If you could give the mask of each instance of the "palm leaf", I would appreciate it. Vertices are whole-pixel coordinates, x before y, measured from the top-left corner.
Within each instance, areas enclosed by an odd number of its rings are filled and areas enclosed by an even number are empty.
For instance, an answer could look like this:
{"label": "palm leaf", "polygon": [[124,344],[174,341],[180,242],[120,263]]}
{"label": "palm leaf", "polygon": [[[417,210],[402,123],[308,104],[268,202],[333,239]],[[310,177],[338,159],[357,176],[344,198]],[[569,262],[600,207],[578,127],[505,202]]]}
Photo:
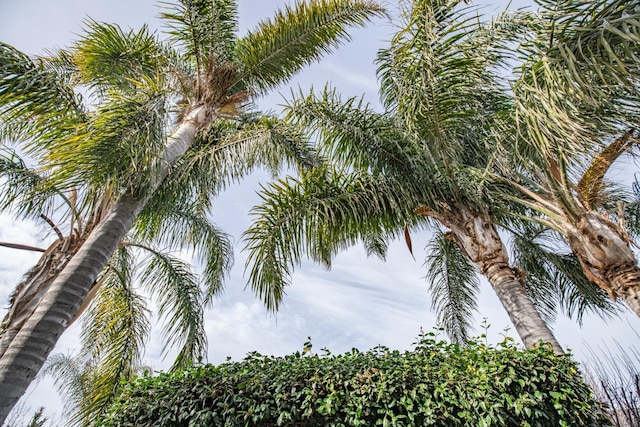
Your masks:
{"label": "palm leaf", "polygon": [[49,143],[72,132],[74,126],[84,120],[84,110],[80,97],[69,84],[69,79],[55,66],[49,61],[41,59],[32,59],[16,49],[4,43],[0,43],[0,136],[5,139],[28,141],[26,145],[33,154],[46,152]]}
{"label": "palm leaf", "polygon": [[108,267],[102,274],[107,276],[98,280],[102,284],[86,314],[83,322],[82,339],[83,347],[82,351],[97,368],[91,375],[91,386],[86,399],[90,404],[85,406],[90,414],[80,414],[91,419],[105,408],[117,394],[122,380],[130,379],[140,365],[145,342],[149,336],[150,326],[147,316],[148,312],[144,298],[134,292],[131,285],[134,277],[134,261],[128,248],[122,246],[114,254]]}
{"label": "palm leaf", "polygon": [[78,128],[75,133],[67,138],[62,138],[51,144],[52,151],[45,157],[49,168],[56,170],[55,179],[78,185],[89,185],[100,188],[110,187],[118,191],[143,188],[150,182],[157,178],[160,170],[160,158],[165,146],[168,108],[167,97],[162,81],[143,80],[133,85],[136,91],[120,92],[110,91],[105,100],[91,116],[84,126]]}
{"label": "palm leaf", "polygon": [[241,67],[239,80],[245,88],[258,96],[285,83],[304,67],[316,61],[337,47],[342,42],[351,39],[346,28],[363,26],[374,18],[382,16],[385,12],[376,2],[365,0],[311,0],[307,2],[296,2],[294,7],[286,7],[284,11],[277,12],[274,18],[262,21],[256,30],[252,31],[237,41],[235,56]]}
{"label": "palm leaf", "polygon": [[77,69],[82,83],[97,91],[98,94],[105,94],[107,90],[129,91],[136,90],[136,83],[148,79],[154,79],[161,68],[164,60],[163,49],[157,40],[149,31],[146,25],[137,31],[130,30],[126,33],[117,25],[113,24],[101,23],[88,19],[85,23],[85,31],[82,38],[76,42],[72,49],[72,59]]}
{"label": "palm leaf", "polygon": [[245,248],[249,253],[247,264],[250,285],[270,310],[277,310],[295,265],[299,264],[303,254],[330,268],[332,258],[337,252],[373,235],[389,237],[399,236],[405,227],[405,217],[415,222],[416,218],[407,207],[417,204],[404,189],[404,185],[382,177],[374,177],[362,174],[343,175],[322,169],[315,169],[303,174],[299,181],[292,178],[275,182],[261,191],[262,204],[251,209],[255,220],[243,236]]}
{"label": "palm leaf", "polygon": [[419,156],[415,142],[402,133],[395,122],[386,115],[374,112],[362,99],[352,98],[343,101],[335,91],[327,87],[318,96],[312,91],[306,96],[300,93],[284,107],[285,118],[306,130],[310,134],[316,136],[320,153],[331,160],[337,167],[349,169],[353,167],[363,169],[370,168],[373,174],[381,173],[402,175],[406,177],[412,172],[412,167],[417,163],[415,157]]}
{"label": "palm leaf", "polygon": [[160,190],[159,198],[168,197],[167,202],[178,198],[200,204],[204,209],[208,208],[211,198],[230,185],[240,180],[259,168],[268,169],[275,177],[284,167],[310,168],[318,163],[317,155],[308,141],[295,127],[275,118],[266,116],[256,119],[251,119],[246,122],[240,122],[221,120],[212,125],[208,132],[197,139],[194,149],[189,151],[177,165]]}
{"label": "palm leaf", "polygon": [[477,309],[477,296],[479,289],[479,281],[474,267],[468,257],[464,255],[455,241],[445,233],[437,230],[427,247],[428,255],[424,264],[427,269],[426,278],[430,284],[429,288],[432,298],[431,306],[437,316],[438,321],[453,342],[463,344],[468,341],[474,311]]}
{"label": "palm leaf", "polygon": [[152,200],[145,210],[141,213],[134,226],[136,238],[141,241],[153,241],[160,245],[176,249],[180,248],[191,250],[204,267],[202,277],[205,287],[205,303],[210,303],[214,296],[218,295],[223,290],[223,281],[233,264],[233,249],[229,236],[219,229],[208,219],[206,214],[195,204],[187,202],[183,204],[166,204],[161,197]]}
{"label": "palm leaf", "polygon": [[238,28],[237,1],[231,0],[182,0],[176,3],[160,2],[160,5],[168,11],[160,14],[161,19],[166,19],[172,41],[182,47],[187,55],[195,60],[197,70],[203,70],[210,58],[214,57],[221,62],[229,61],[234,59],[234,49]]}
{"label": "palm leaf", "polygon": [[200,359],[206,355],[206,338],[203,322],[202,296],[197,277],[192,271],[190,264],[178,258],[138,243],[130,242],[128,244],[145,250],[149,257],[148,261],[140,277],[141,284],[157,298],[159,315],[166,321],[162,329],[165,340],[163,352],[167,352],[170,347],[176,346],[180,348],[173,364],[172,369],[180,368]]}

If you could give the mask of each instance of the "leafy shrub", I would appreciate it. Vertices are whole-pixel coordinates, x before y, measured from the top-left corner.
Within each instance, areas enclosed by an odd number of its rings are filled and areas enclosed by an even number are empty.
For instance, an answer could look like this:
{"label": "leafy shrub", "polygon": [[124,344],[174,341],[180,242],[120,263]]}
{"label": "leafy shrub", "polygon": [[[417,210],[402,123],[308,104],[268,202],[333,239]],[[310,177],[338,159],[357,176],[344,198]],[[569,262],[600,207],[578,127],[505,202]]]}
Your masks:
{"label": "leafy shrub", "polygon": [[434,333],[421,336],[413,351],[401,352],[379,347],[364,353],[355,349],[343,355],[333,355],[326,351],[322,356],[299,353],[283,357],[272,357],[251,353],[242,362],[199,366],[171,373],[161,373],[157,376],[145,375],[128,384],[107,414],[97,425],[103,426],[427,426],[597,426],[609,424],[569,356],[557,357],[549,348],[543,347],[531,351],[519,350],[509,338],[495,348],[475,341],[464,347],[436,340]]}

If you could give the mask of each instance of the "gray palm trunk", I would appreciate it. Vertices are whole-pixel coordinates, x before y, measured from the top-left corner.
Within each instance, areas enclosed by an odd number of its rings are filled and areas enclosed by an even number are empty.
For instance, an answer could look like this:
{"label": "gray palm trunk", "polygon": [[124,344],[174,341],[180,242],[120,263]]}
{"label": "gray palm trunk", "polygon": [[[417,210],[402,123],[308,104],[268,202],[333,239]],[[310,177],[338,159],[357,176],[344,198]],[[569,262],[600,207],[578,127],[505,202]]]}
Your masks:
{"label": "gray palm trunk", "polygon": [[457,243],[479,270],[487,279],[498,297],[526,348],[530,349],[543,342],[550,345],[556,354],[564,354],[563,350],[550,329],[525,291],[518,274],[510,267],[508,253],[494,224],[488,216],[473,214],[463,207],[454,215],[450,215],[443,223],[450,228]]}
{"label": "gray palm trunk", "polygon": [[55,278],[35,310],[18,331],[12,334],[12,338],[0,360],[0,425],[4,424],[5,419],[42,367],[46,359],[55,346],[59,338],[78,311],[99,274],[105,266],[120,242],[129,231],[137,217],[162,181],[170,172],[172,166],[183,156],[194,141],[196,133],[200,127],[217,116],[218,112],[201,105],[194,108],[189,112],[168,139],[157,178],[149,188],[145,188],[141,195],[123,195],[117,200],[103,220],[99,223],[76,253],[64,268]]}
{"label": "gray palm trunk", "polygon": [[576,225],[570,224],[564,224],[569,245],[580,261],[587,277],[609,293],[612,298],[620,297],[640,317],[640,270],[630,246],[630,240],[626,235],[623,228],[614,223],[607,218],[595,212],[589,212],[582,215]]}

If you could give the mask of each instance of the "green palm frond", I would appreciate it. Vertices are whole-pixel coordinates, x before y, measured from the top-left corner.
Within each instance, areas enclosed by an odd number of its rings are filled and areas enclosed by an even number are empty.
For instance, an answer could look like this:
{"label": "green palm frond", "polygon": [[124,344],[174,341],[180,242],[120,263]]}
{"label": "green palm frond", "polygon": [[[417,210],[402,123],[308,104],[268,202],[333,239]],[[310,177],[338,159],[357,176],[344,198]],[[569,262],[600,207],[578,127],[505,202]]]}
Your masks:
{"label": "green palm frond", "polygon": [[62,72],[49,61],[37,58],[33,59],[9,45],[0,42],[0,138],[27,141],[27,147],[35,154],[46,152],[48,143],[69,134],[76,124],[84,121],[85,114],[81,99],[72,86],[65,84],[69,81]]}
{"label": "green palm frond", "polygon": [[388,247],[388,237],[383,233],[376,233],[372,231],[364,234],[362,238],[362,242],[366,251],[368,257],[375,255],[380,259],[384,261],[386,258]]}
{"label": "green palm frond", "polygon": [[51,144],[52,150],[46,157],[50,168],[56,170],[55,177],[63,182],[79,185],[88,184],[97,187],[112,187],[118,191],[143,188],[157,177],[166,139],[167,115],[167,95],[162,81],[144,80],[134,84],[136,91],[119,92],[111,91],[106,96],[105,102],[92,114],[85,125],[67,138],[61,139]]}
{"label": "green palm frond", "polygon": [[145,299],[134,292],[131,285],[134,277],[134,259],[128,248],[122,246],[114,254],[109,265],[98,280],[101,285],[84,318],[81,338],[83,345],[82,354],[86,355],[93,364],[98,367],[91,377],[91,385],[87,399],[91,404],[86,407],[94,415],[103,410],[117,394],[121,381],[132,377],[141,363],[144,346],[149,334],[150,327]]}
{"label": "green palm frond", "polygon": [[147,245],[128,241],[128,245],[137,247],[144,250],[148,256],[148,260],[140,276],[140,283],[157,299],[159,315],[165,321],[162,331],[165,340],[163,352],[167,352],[170,347],[179,347],[180,349],[174,361],[172,369],[180,368],[200,359],[206,355],[206,338],[203,321],[203,298],[199,285],[198,278],[194,273],[190,264],[174,256],[156,250]]}
{"label": "green palm frond", "polygon": [[332,160],[337,167],[349,168],[370,169],[374,174],[381,173],[409,176],[420,154],[418,145],[405,135],[393,120],[387,115],[374,112],[369,105],[364,103],[362,99],[352,98],[343,101],[335,90],[326,87],[318,96],[312,90],[308,95],[298,94],[284,108],[286,119],[305,129],[311,134],[316,135],[320,153]]}
{"label": "green palm frond", "polygon": [[537,35],[532,41],[521,46],[523,61],[519,79],[514,88],[520,125],[526,139],[522,141],[520,149],[524,159],[538,158],[543,161],[549,157],[559,163],[565,162],[569,168],[580,157],[576,154],[599,148],[600,140],[619,133],[620,127],[638,126],[638,81],[640,70],[636,47],[640,39],[640,13],[632,0],[609,1],[603,0],[594,1],[576,0],[553,2],[544,0]]}
{"label": "green palm frond", "polygon": [[398,126],[418,141],[421,154],[413,154],[412,159],[423,157],[423,165],[430,165],[431,177],[438,176],[439,188],[448,188],[449,200],[477,199],[478,203],[484,203],[478,186],[464,189],[469,167],[491,170],[504,154],[501,149],[504,134],[496,131],[497,122],[508,121],[508,113],[512,108],[504,79],[498,71],[512,59],[509,50],[510,44],[518,40],[530,28],[529,15],[504,15],[489,24],[483,24],[474,8],[460,5],[461,1],[417,2],[404,13],[402,25],[392,40],[389,48],[379,51],[377,59],[382,99],[388,113],[397,114]]}
{"label": "green palm frond", "polygon": [[432,299],[431,305],[437,316],[438,321],[453,342],[463,344],[468,341],[474,312],[477,308],[477,295],[479,291],[479,282],[476,270],[470,260],[463,253],[456,242],[445,233],[437,231],[427,246],[428,255],[424,264],[427,269],[426,279],[430,282],[429,289]]}
{"label": "green palm frond", "polygon": [[[62,354],[58,353],[49,357],[45,363],[42,373],[53,378],[54,385],[64,401],[64,412],[62,418],[68,427],[75,426],[82,427],[92,425],[106,408],[105,403],[106,399],[100,394],[105,391],[100,389],[101,366],[84,353],[74,354]],[[138,375],[148,368],[144,366],[136,366],[135,371]]]}
{"label": "green palm frond", "polygon": [[138,240],[147,242],[152,241],[160,245],[176,249],[189,249],[203,265],[202,277],[205,287],[205,304],[210,303],[214,297],[222,292],[224,279],[233,264],[233,247],[228,235],[216,227],[208,218],[205,210],[199,209],[197,203],[183,202],[185,204],[165,203],[163,196],[151,200],[148,206],[139,216],[134,227],[134,235]]}
{"label": "green palm frond", "polygon": [[170,2],[160,2],[160,6],[168,11],[160,14],[161,19],[167,20],[168,32],[173,42],[184,49],[186,54],[196,61],[196,69],[202,70],[212,56],[222,62],[234,60],[234,48],[238,29],[237,0],[182,0],[176,3]]}
{"label": "green palm frond", "polygon": [[270,310],[277,310],[294,268],[304,255],[330,268],[332,258],[336,253],[361,241],[370,239],[372,235],[390,237],[399,236],[407,221],[416,220],[408,206],[418,205],[402,184],[382,177],[374,177],[363,174],[342,175],[322,169],[315,169],[303,174],[299,180],[289,178],[272,184],[261,191],[262,204],[253,208],[251,212],[254,218],[251,226],[243,235],[246,249],[249,253],[247,264],[250,285]]}
{"label": "green palm frond", "polygon": [[270,171],[274,176],[286,167],[308,169],[318,164],[318,157],[308,140],[293,126],[274,117],[263,116],[246,122],[219,120],[209,129],[206,135],[199,136],[193,149],[186,154],[163,185],[158,196],[166,195],[171,200],[190,200],[201,205],[203,209],[208,209],[211,201],[211,197],[260,168]]}
{"label": "green palm frond", "polygon": [[147,79],[154,79],[163,63],[162,47],[156,39],[149,31],[146,25],[137,31],[130,30],[126,33],[117,25],[97,22],[88,19],[85,23],[85,31],[83,36],[72,48],[72,59],[78,71],[82,82],[103,95],[107,90],[130,91],[135,91],[137,82]]}
{"label": "green palm frond", "polygon": [[[488,69],[486,58],[481,55],[482,50],[466,45],[470,35],[480,28],[478,20],[469,7],[458,8],[459,0],[436,2],[421,2],[414,4],[410,11],[405,13],[403,25],[393,38],[389,48],[381,50],[378,55],[378,73],[381,83],[381,97],[388,110],[397,112],[400,118],[411,130],[415,131],[428,141],[435,141],[441,144],[445,138],[450,145],[455,145],[456,133],[469,118],[477,115],[482,106],[480,94],[486,87]],[[452,157],[457,147],[441,153],[441,157]]]}
{"label": "green palm frond", "polygon": [[24,160],[13,150],[8,147],[0,146],[0,177],[3,181],[3,190],[0,196],[0,211],[13,210],[19,217],[35,219],[42,214],[50,215],[54,207],[55,197],[60,195],[58,189],[49,181],[47,176],[27,166]]}
{"label": "green palm frond", "polygon": [[304,67],[318,60],[326,54],[332,51],[343,41],[347,41],[351,38],[347,32],[347,27],[361,27],[374,18],[384,16],[384,9],[375,2],[367,0],[311,0],[306,2],[296,2],[293,7],[286,7],[284,11],[277,12],[273,19],[269,19],[260,23],[257,29],[238,40],[235,55],[241,67],[239,76],[245,88],[258,96],[285,83]]}
{"label": "green palm frond", "polygon": [[540,311],[548,321],[554,320],[557,312],[563,312],[580,323],[585,313],[594,313],[605,319],[618,314],[622,306],[613,302],[605,291],[587,279],[577,258],[572,254],[567,252],[561,237],[536,224],[522,222],[518,233],[512,237],[513,265],[525,273],[523,283]]}
{"label": "green palm frond", "polygon": [[83,398],[87,393],[87,385],[86,377],[90,369],[90,363],[86,360],[67,354],[57,353],[48,358],[42,372],[43,374],[52,376],[56,387],[65,400],[65,411],[67,414],[75,412],[82,407],[83,402]]}

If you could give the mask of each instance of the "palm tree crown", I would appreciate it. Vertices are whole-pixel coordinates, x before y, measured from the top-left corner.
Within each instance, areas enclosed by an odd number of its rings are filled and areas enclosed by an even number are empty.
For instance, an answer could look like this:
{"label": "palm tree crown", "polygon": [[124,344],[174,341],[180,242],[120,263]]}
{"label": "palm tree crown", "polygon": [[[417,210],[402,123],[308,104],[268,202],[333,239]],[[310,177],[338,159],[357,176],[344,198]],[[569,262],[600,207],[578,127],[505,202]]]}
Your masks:
{"label": "palm tree crown", "polygon": [[[538,21],[534,14],[509,12],[489,23],[481,23],[475,10],[457,1],[408,1],[402,12],[402,21],[388,48],[379,52],[378,63],[384,113],[377,113],[357,99],[343,101],[329,88],[321,94],[300,95],[287,108],[290,120],[317,136],[319,149],[333,165],[304,173],[300,179],[282,180],[263,191],[263,204],[253,209],[257,219],[245,235],[251,256],[249,263],[251,285],[276,309],[292,269],[304,254],[329,266],[332,254],[361,240],[370,252],[384,254],[386,239],[400,236],[412,229],[436,228],[427,259],[434,307],[447,331],[456,341],[465,342],[478,288],[474,267],[490,281],[527,346],[535,345],[541,339],[561,349],[541,316],[551,317],[560,302],[569,313],[580,315],[589,308],[606,313],[617,309],[597,286],[585,278],[575,257],[556,254],[537,228],[513,219],[513,214],[525,216],[523,208],[510,202],[516,191],[494,176],[511,166],[513,149],[503,143],[502,131],[515,123],[513,94],[502,71],[513,62],[512,44],[528,40]],[[531,238],[514,240],[515,259],[527,271],[512,263],[497,226]],[[534,249],[540,258],[535,271],[527,254]]]}

